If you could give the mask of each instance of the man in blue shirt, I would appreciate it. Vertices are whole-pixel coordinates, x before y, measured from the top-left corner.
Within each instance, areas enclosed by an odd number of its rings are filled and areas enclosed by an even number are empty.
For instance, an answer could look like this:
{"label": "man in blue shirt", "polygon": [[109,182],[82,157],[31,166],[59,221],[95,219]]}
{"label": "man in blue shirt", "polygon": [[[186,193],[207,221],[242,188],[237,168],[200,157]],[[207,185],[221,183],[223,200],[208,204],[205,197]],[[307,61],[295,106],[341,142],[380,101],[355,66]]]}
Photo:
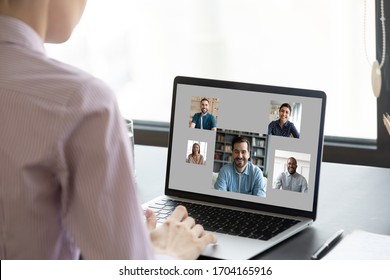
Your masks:
{"label": "man in blue shirt", "polygon": [[232,192],[236,192],[264,197],[266,196],[266,186],[261,169],[249,161],[250,153],[250,144],[247,139],[237,136],[232,140],[233,154],[233,162],[223,166],[220,171],[216,182],[214,186],[214,189]]}
{"label": "man in blue shirt", "polygon": [[208,112],[209,108],[209,102],[207,98],[203,98],[200,103],[200,106],[201,112],[195,114],[190,125],[190,128],[206,129],[209,130],[216,131],[216,120],[214,116]]}

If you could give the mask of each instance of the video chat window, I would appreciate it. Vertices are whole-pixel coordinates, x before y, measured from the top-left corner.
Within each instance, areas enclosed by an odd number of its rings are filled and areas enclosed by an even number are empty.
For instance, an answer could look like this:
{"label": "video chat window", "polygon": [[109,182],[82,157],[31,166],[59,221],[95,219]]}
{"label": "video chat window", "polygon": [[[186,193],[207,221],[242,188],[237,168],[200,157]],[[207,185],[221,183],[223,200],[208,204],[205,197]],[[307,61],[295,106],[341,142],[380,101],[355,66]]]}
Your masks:
{"label": "video chat window", "polygon": [[275,156],[273,170],[272,187],[273,189],[306,193],[308,192],[309,185],[310,163],[310,154],[298,153],[293,151],[275,150]]}
{"label": "video chat window", "polygon": [[270,107],[269,120],[268,130],[267,134],[271,135],[289,137],[300,138],[301,119],[302,109],[301,103],[292,103],[276,101],[271,101]]}
{"label": "video chat window", "polygon": [[189,121],[189,127],[192,128],[209,130],[216,131],[218,118],[219,108],[219,98],[201,97],[197,96],[191,98],[190,114]]}
{"label": "video chat window", "polygon": [[217,190],[232,192],[236,192],[265,198],[267,185],[263,173],[266,154],[266,135],[261,135],[257,133],[231,130],[227,129],[217,129],[215,148],[212,186]]}
{"label": "video chat window", "polygon": [[189,140],[187,145],[186,158],[186,162],[190,164],[202,165],[206,165],[207,155],[207,142],[198,141],[194,140]]}

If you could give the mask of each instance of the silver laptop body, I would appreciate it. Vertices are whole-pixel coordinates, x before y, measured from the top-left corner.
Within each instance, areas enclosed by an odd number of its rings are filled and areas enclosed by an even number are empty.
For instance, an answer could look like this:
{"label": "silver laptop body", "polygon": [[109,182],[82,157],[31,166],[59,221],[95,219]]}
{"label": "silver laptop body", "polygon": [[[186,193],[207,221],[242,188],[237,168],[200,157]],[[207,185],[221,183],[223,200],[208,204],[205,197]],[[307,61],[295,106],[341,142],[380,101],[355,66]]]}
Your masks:
{"label": "silver laptop body", "polygon": [[[245,212],[269,215],[297,221],[293,226],[267,240],[263,240],[216,232],[218,243],[207,247],[201,255],[219,259],[250,259],[308,227],[316,218],[318,191],[323,145],[323,136],[326,95],[323,91],[284,87],[178,76],[174,80],[165,190],[164,195],[144,204],[144,208],[151,207],[163,221],[167,211],[160,211],[155,205],[168,198],[173,200],[237,210]],[[250,144],[250,161],[262,171],[265,196],[217,189],[216,185],[221,170],[224,166],[233,163],[232,139],[237,136],[247,138]],[[290,104],[291,110],[288,121],[294,125],[294,129],[286,135],[287,128],[273,131],[273,126],[279,121],[281,104]],[[295,172],[303,176],[297,181],[290,179],[295,186],[291,188],[282,178],[289,180],[289,172],[286,164],[290,158],[295,158],[298,167]],[[214,123],[210,118],[199,115],[206,97],[208,105],[208,113],[214,117]],[[198,145],[203,159],[197,162],[190,158],[193,153],[192,148]],[[306,180],[307,189],[300,184]],[[202,122],[199,127],[200,118]]]}

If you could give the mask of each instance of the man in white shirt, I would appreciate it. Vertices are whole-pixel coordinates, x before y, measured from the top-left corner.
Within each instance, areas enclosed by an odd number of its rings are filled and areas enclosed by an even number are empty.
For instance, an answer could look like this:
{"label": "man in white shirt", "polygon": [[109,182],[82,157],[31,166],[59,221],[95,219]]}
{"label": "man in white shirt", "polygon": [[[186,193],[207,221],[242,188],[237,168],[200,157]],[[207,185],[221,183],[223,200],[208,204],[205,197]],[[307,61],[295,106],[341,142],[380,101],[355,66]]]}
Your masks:
{"label": "man in white shirt", "polygon": [[296,172],[297,166],[297,162],[295,158],[294,157],[290,157],[287,162],[287,171],[283,172],[279,174],[275,182],[274,188],[276,189],[280,189],[298,192],[306,192],[308,191],[307,182],[304,176]]}

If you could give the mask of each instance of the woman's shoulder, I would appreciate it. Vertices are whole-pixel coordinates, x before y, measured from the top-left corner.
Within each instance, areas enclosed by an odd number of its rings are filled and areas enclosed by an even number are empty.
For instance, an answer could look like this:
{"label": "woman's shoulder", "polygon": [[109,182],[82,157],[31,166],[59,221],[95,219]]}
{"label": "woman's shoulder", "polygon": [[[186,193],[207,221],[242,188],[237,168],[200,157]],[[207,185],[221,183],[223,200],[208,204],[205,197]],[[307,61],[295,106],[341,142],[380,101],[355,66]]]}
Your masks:
{"label": "woman's shoulder", "polygon": [[294,123],[288,120],[287,119],[286,125],[290,127],[295,127]]}

